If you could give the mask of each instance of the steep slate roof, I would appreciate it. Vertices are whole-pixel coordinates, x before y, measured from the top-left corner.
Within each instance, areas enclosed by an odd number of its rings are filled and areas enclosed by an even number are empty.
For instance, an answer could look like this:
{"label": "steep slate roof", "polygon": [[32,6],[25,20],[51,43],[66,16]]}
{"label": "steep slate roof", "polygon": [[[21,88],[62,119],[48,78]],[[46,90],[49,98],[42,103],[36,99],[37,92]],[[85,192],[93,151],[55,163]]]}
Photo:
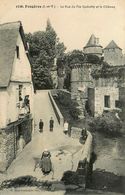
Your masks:
{"label": "steep slate roof", "polygon": [[122,50],[114,41],[113,39],[104,49],[113,49],[117,48],[121,50]]}
{"label": "steep slate roof", "polygon": [[[27,45],[25,41],[25,38],[23,29],[22,25],[20,21],[16,22],[14,22],[2,24],[0,24],[0,87],[7,87],[9,84],[11,77],[11,76],[13,65],[15,54],[17,41],[19,33],[21,35],[25,50],[27,50]],[[28,52],[27,55],[27,56],[30,62],[29,56]]]}
{"label": "steep slate roof", "polygon": [[96,42],[96,38],[94,34],[92,34],[89,40],[84,48],[89,47],[99,46],[101,45],[97,45]]}

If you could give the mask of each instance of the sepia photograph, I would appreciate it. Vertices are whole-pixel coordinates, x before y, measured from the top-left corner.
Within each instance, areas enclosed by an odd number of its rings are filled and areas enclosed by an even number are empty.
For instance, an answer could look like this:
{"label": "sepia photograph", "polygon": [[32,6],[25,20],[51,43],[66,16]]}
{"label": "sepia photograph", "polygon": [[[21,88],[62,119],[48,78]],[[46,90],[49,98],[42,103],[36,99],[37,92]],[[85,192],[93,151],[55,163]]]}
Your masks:
{"label": "sepia photograph", "polygon": [[10,0],[0,0],[0,195],[83,195],[124,195],[125,193],[125,0]]}

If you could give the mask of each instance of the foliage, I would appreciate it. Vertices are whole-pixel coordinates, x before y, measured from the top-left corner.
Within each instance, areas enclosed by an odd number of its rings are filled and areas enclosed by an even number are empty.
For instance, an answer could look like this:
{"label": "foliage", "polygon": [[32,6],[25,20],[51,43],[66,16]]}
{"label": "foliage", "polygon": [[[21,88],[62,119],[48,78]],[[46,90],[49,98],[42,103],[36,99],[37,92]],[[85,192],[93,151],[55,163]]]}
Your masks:
{"label": "foliage", "polygon": [[91,54],[87,54],[86,57],[86,59],[85,59],[87,63],[97,64],[101,64],[102,63],[102,59],[100,59],[97,55]]}
{"label": "foliage", "polygon": [[61,77],[63,76],[61,74],[64,70],[65,74],[64,76],[63,74],[64,78],[64,88],[65,88],[70,91],[70,82],[71,72],[71,68],[73,64],[82,64],[84,60],[84,56],[83,51],[78,50],[74,50],[72,51],[58,57],[60,58],[57,59],[57,62],[58,76]]}
{"label": "foliage", "polygon": [[102,62],[101,66],[95,69],[93,69],[92,73],[91,73],[94,79],[95,78],[100,78],[98,77],[103,78],[118,77],[120,79],[121,77],[124,73],[125,67],[123,66],[110,66],[107,62],[103,61]]}
{"label": "foliage", "polygon": [[[65,76],[64,87],[68,90],[70,90],[70,81],[71,73],[71,69],[73,66],[74,65],[81,64],[79,65],[84,65],[84,63],[101,64],[103,63],[103,58],[99,58],[97,55],[91,54],[84,54],[83,51],[79,50],[73,50],[73,51],[66,53],[68,54],[63,55],[63,57],[58,58],[57,64],[58,70],[58,72],[62,72],[59,70],[65,70]],[[58,74],[59,76],[61,75],[59,74]]]}
{"label": "foliage", "polygon": [[121,133],[122,123],[118,118],[116,118],[115,114],[112,112],[107,112],[109,113],[105,113],[101,116],[97,117],[91,119],[88,124],[90,128],[90,130],[98,131],[107,135],[111,135],[113,136],[117,135]]}
{"label": "foliage", "polygon": [[54,61],[55,57],[61,56],[65,50],[66,49],[63,43],[60,43],[56,33],[52,26],[51,25],[50,21],[48,19],[46,29],[45,31],[39,31],[32,33],[26,34],[26,41],[28,42],[29,46],[29,53],[31,58],[31,62],[33,67],[34,77],[35,85],[36,89],[44,89],[53,88],[53,85],[51,75],[51,69],[54,64]]}
{"label": "foliage", "polygon": [[78,106],[77,102],[72,100],[70,95],[68,93],[66,96],[66,93],[59,91],[58,93],[58,97],[57,98],[60,104],[67,108],[69,113],[73,118],[75,120],[77,120],[80,113],[79,109],[77,108]]}
{"label": "foliage", "polygon": [[84,60],[84,55],[83,51],[79,50],[74,50],[71,52],[67,53],[67,55],[65,59],[65,63],[66,62],[68,66],[72,66],[74,64],[83,64]]}

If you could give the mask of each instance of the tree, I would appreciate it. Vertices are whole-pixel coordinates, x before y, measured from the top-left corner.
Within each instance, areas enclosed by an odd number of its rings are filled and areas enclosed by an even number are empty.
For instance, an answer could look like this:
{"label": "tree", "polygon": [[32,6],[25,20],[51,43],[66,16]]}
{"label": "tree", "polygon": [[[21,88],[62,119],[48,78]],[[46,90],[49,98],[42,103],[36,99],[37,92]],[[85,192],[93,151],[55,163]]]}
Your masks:
{"label": "tree", "polygon": [[82,64],[84,61],[84,55],[82,51],[78,50],[73,50],[72,52],[68,52],[66,55],[63,51],[63,55],[60,55],[58,59],[57,60],[58,76],[61,77],[62,77],[62,72],[66,71],[65,72],[64,79],[64,88],[65,88],[70,91],[70,86],[71,70],[71,66],[74,64]]}
{"label": "tree", "polygon": [[53,88],[52,80],[51,75],[51,69],[54,63],[54,61],[55,57],[63,55],[64,50],[65,52],[65,47],[63,43],[60,43],[56,33],[51,24],[49,20],[47,20],[47,24],[46,29],[45,31],[39,31],[32,33],[26,34],[26,40],[29,44],[29,52],[31,59],[32,64],[34,72],[34,77],[35,85],[36,89],[45,89]]}
{"label": "tree", "polygon": [[79,64],[77,63],[82,64],[83,64],[84,60],[84,55],[83,51],[77,50],[73,50],[73,51],[68,53],[67,55],[67,59],[66,59],[68,66],[72,66],[74,64]]}
{"label": "tree", "polygon": [[102,63],[102,59],[100,59],[97,55],[91,54],[86,54],[86,62],[94,64],[101,64]]}

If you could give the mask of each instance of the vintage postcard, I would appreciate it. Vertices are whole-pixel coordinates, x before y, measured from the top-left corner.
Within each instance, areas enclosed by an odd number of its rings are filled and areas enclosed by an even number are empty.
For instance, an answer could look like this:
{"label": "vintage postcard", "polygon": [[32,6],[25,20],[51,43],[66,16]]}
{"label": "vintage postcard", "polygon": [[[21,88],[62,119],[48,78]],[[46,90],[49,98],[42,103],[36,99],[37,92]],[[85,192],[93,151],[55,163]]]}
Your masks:
{"label": "vintage postcard", "polygon": [[13,194],[28,194],[35,195],[40,194],[69,195],[86,194],[95,195],[99,194],[108,195],[118,195],[125,194],[125,82],[125,4],[124,0],[10,0],[0,0],[0,195]]}

